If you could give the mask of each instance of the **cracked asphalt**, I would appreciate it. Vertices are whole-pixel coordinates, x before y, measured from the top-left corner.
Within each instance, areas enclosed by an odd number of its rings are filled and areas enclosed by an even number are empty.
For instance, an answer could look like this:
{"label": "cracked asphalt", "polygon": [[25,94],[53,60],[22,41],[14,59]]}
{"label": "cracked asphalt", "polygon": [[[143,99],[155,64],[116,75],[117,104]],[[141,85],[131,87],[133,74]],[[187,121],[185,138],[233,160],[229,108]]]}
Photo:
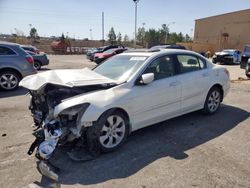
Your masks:
{"label": "cracked asphalt", "polygon": [[[103,187],[107,188],[114,187],[144,188],[159,187],[250,187],[250,104],[249,100],[250,92],[250,80],[236,80],[240,77],[244,77],[244,71],[235,66],[228,66],[233,81],[229,94],[224,100],[220,110],[215,115],[206,116],[196,112],[163,122],[141,130],[134,132],[120,149],[114,152],[105,154],[94,160],[86,162],[77,162],[71,161],[63,149],[56,152],[54,163],[61,168],[58,183],[53,182],[41,176],[36,169],[35,158],[26,154],[29,147],[34,139],[32,135],[32,119],[28,110],[29,96],[24,95],[28,92],[20,87],[17,91],[7,92],[0,91],[0,187],[6,188],[11,187]],[[94,67],[94,63],[87,61],[84,55],[74,56],[55,56],[50,56],[50,65],[41,71],[50,69]]]}

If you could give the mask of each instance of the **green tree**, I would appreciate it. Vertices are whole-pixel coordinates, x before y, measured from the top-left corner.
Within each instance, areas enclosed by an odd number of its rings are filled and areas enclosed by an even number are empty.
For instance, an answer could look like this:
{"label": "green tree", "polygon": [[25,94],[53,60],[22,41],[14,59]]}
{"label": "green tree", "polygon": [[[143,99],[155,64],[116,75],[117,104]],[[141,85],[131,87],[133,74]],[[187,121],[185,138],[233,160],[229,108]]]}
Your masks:
{"label": "green tree", "polygon": [[37,29],[34,27],[32,29],[31,27],[30,33],[30,37],[34,39],[38,37]]}
{"label": "green tree", "polygon": [[192,38],[187,34],[186,33],[184,41],[187,42],[192,42]]}
{"label": "green tree", "polygon": [[143,27],[139,27],[138,29],[137,36],[136,37],[138,42],[142,45],[144,45],[145,37],[146,31],[145,33],[145,28]]}
{"label": "green tree", "polygon": [[65,37],[63,32],[60,38],[61,41],[65,41]]}
{"label": "green tree", "polygon": [[153,45],[158,45],[160,41],[159,40],[159,32],[157,30],[153,29],[148,29],[150,30],[146,31],[145,38],[148,45],[148,47],[155,46]]}
{"label": "green tree", "polygon": [[117,34],[117,42],[120,46],[122,43],[122,36],[120,32]]}
{"label": "green tree", "polygon": [[125,34],[124,37],[123,41],[125,42],[129,42],[129,38],[127,34]]}
{"label": "green tree", "polygon": [[160,43],[164,43],[167,44],[168,43],[169,29],[166,24],[162,24],[162,27],[159,31]]}
{"label": "green tree", "polygon": [[107,38],[108,36],[108,40],[111,44],[115,44],[116,42],[116,36],[115,31],[113,27],[112,26],[109,32]]}

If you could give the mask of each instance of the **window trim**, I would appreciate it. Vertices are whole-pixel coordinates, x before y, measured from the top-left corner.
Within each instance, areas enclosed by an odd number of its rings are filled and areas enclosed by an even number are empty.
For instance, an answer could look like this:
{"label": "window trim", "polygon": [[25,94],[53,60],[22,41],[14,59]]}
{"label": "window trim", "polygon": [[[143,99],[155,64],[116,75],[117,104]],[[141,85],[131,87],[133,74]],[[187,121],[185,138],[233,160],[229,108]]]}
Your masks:
{"label": "window trim", "polygon": [[[147,64],[141,71],[139,74],[139,76],[135,79],[134,84],[134,86],[138,84],[135,84],[139,82],[138,81],[144,73],[145,71],[156,59],[161,58],[165,56],[173,56],[173,57],[175,61],[176,55],[177,54],[164,54],[159,56],[158,56],[154,58],[148,63]],[[167,77],[164,79],[176,76],[178,76],[179,72],[178,70],[178,66],[177,64],[179,63],[174,63],[174,67],[175,73],[173,76]],[[154,78],[153,83],[154,81],[163,80],[161,79],[155,80]]]}
{"label": "window trim", "polygon": [[[208,65],[207,67],[207,61],[204,59],[198,56],[193,54],[179,53],[180,54],[175,54],[175,56],[177,63],[175,64],[178,64],[178,75],[185,74],[186,74],[199,71],[207,69]],[[196,58],[198,62],[199,66],[200,69],[198,70],[196,70],[188,72],[181,72],[180,63],[182,62],[179,62],[178,57],[179,55],[184,56],[190,56]],[[201,68],[201,64],[200,62],[201,60],[204,64],[204,68]]]}
{"label": "window trim", "polygon": [[19,54],[12,48],[7,46],[1,45],[0,46],[1,47],[6,48],[13,51],[15,54],[7,55],[1,55],[0,53],[0,57],[1,57],[8,56],[6,57],[14,56],[18,56]]}

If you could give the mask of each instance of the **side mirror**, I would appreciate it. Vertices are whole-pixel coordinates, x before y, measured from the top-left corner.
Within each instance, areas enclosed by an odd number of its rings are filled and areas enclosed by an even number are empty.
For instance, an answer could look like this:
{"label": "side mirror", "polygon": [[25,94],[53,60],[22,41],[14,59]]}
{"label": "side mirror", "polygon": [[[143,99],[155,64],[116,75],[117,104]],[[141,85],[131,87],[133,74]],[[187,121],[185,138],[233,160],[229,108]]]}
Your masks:
{"label": "side mirror", "polygon": [[145,73],[147,74],[143,74],[141,77],[141,80],[138,82],[141,84],[146,85],[150,83],[154,80],[154,73]]}
{"label": "side mirror", "polygon": [[118,53],[114,52],[113,51],[113,55],[116,55]]}

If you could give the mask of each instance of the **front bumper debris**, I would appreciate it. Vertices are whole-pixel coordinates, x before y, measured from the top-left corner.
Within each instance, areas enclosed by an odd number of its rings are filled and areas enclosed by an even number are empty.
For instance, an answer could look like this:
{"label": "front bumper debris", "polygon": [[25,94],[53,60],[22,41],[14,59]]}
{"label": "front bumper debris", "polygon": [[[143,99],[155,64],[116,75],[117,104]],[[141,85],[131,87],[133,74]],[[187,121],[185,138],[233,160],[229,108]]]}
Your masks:
{"label": "front bumper debris", "polygon": [[53,165],[48,161],[42,160],[38,160],[37,163],[37,168],[40,173],[45,176],[55,181],[58,181],[58,176],[59,168],[58,168]]}

